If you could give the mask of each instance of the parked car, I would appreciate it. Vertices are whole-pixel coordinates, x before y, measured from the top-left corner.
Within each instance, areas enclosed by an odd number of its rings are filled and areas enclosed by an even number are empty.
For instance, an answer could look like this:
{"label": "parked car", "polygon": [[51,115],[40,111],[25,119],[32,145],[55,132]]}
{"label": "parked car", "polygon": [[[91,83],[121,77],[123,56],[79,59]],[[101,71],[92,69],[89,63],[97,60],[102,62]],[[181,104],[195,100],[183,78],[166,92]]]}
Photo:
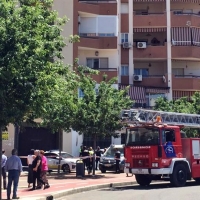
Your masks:
{"label": "parked car", "polygon": [[125,159],[124,156],[124,145],[111,145],[102,156],[100,159],[99,168],[103,174],[104,173],[107,171],[115,171],[116,167],[116,163],[115,156],[116,149],[118,149],[119,150],[121,154],[120,161],[120,171],[123,172],[124,172]]}
{"label": "parked car", "polygon": [[61,153],[61,157],[59,157],[59,151],[57,150],[51,150],[44,153],[46,154],[43,154],[47,157],[48,163],[48,167],[50,171],[59,169],[58,168],[59,160],[60,158],[61,166],[61,170],[63,170],[63,172],[67,172],[69,173],[76,170],[76,161],[79,160],[75,158],[70,154],[66,152],[62,151]]}

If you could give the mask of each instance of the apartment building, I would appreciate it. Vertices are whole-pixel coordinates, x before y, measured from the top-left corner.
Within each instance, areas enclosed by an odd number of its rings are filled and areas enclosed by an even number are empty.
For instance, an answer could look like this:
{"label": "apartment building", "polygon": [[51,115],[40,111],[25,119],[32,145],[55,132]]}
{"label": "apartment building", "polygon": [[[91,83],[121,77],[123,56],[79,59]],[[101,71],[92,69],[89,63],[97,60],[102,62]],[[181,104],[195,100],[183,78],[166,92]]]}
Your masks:
{"label": "apartment building", "polygon": [[60,16],[66,15],[71,19],[64,29],[64,35],[77,34],[80,36],[80,43],[72,44],[65,48],[64,54],[66,63],[72,63],[75,58],[79,58],[79,64],[88,66],[101,72],[93,77],[99,83],[102,79],[102,74],[107,74],[108,78],[118,77],[118,85],[119,89],[124,87],[130,85],[129,95],[134,101],[136,107],[147,106],[153,106],[155,101],[158,96],[165,96],[170,100],[186,96],[190,97],[194,92],[200,90],[199,78],[200,76],[200,56],[199,52],[200,40],[200,0],[100,0],[75,0],[71,1],[61,0],[55,0],[54,7],[59,12]]}

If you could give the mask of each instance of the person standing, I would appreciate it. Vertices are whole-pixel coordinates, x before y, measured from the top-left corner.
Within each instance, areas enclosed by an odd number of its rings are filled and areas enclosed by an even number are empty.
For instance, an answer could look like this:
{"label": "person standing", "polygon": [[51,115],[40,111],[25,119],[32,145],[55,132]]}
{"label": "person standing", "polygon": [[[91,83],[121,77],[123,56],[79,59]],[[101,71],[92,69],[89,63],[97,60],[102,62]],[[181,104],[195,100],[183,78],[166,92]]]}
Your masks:
{"label": "person standing", "polygon": [[96,157],[96,170],[98,170],[98,164],[100,160],[101,154],[100,147],[98,145],[96,152],[95,151]]}
{"label": "person standing", "polygon": [[33,173],[33,186],[31,190],[35,190],[36,188],[36,180],[37,180],[39,184],[39,182],[44,183],[40,180],[41,166],[41,159],[40,152],[39,150],[35,150],[34,155],[35,153],[35,158],[32,163]]}
{"label": "person standing", "polygon": [[5,167],[7,159],[7,156],[5,156],[5,151],[3,148],[2,153],[2,160],[1,164],[2,172],[3,182],[3,186],[4,190],[7,189],[6,178],[6,174]]}
{"label": "person standing", "polygon": [[28,183],[28,188],[32,187],[31,186],[31,183],[33,183],[33,172],[32,163],[35,158],[34,151],[34,149],[31,149],[29,155],[27,157],[28,173],[27,181]]}
{"label": "person standing", "polygon": [[116,173],[120,173],[120,169],[119,166],[121,153],[120,152],[117,148],[116,150],[115,156],[116,164]]}
{"label": "person standing", "polygon": [[89,156],[89,151],[88,151],[86,146],[84,146],[82,155],[84,164],[84,169],[87,168],[88,170]]}
{"label": "person standing", "polygon": [[89,175],[92,171],[93,167],[93,158],[94,152],[91,146],[89,149],[89,162],[88,169],[88,173]]}
{"label": "person standing", "polygon": [[17,191],[19,179],[20,176],[22,171],[22,164],[20,159],[17,155],[17,150],[15,149],[13,149],[11,153],[12,153],[12,156],[9,158],[8,159],[5,166],[5,169],[8,173],[8,177],[7,194],[7,199],[10,200],[11,190],[12,182],[14,182],[13,191],[13,195],[12,199],[19,199],[19,197],[17,197]]}
{"label": "person standing", "polygon": [[41,169],[40,178],[43,182],[45,185],[44,184],[44,189],[49,188],[50,186],[47,179],[47,174],[46,176],[48,169],[48,165],[46,156],[44,156],[44,151],[42,150],[40,150],[41,160],[42,164],[41,165]]}

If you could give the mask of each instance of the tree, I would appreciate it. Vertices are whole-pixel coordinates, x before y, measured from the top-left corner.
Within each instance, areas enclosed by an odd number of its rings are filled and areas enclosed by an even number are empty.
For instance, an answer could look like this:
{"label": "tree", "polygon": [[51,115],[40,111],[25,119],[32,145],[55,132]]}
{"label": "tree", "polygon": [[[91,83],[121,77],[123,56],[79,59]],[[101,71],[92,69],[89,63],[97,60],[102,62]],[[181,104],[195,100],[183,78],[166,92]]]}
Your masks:
{"label": "tree", "polygon": [[[57,82],[55,78],[65,75],[66,71],[65,66],[61,63],[62,55],[62,50],[65,45],[64,39],[61,35],[62,30],[61,27],[68,19],[59,19],[57,13],[51,9],[53,0],[43,0],[42,2],[39,0],[2,0],[0,3],[0,32],[1,36],[0,41],[0,137],[2,134],[2,129],[10,123],[17,124],[25,120],[34,118],[34,112],[44,110],[45,100],[51,97],[51,93],[47,92],[52,87],[56,87]],[[2,147],[2,137],[0,139],[0,150]],[[0,155],[0,163],[1,161],[1,153]],[[1,176],[1,168],[0,170],[0,178]]]}
{"label": "tree", "polygon": [[[90,75],[94,72],[86,68],[86,69],[89,74],[85,74],[85,68],[78,67],[79,71],[80,78],[79,83],[80,81],[79,89],[83,91],[84,96],[78,100],[77,107],[77,112],[75,113],[75,117],[72,126],[73,129],[81,134],[92,137],[94,142],[93,143],[94,151],[96,148],[96,143],[97,139],[102,137],[109,136],[116,136],[116,131],[121,129],[123,125],[122,124],[120,118],[120,114],[123,108],[129,108],[132,104],[132,102],[127,95],[127,90],[119,90],[113,87],[116,82],[116,78],[112,79],[108,81],[105,75],[104,75],[102,80],[99,85],[92,79]],[[93,165],[93,176],[95,172]]]}
{"label": "tree", "polygon": [[[158,98],[156,101],[154,109],[156,110],[172,112],[185,113],[193,114],[197,113],[196,114],[200,113],[200,105],[199,107],[200,99],[200,95],[197,91],[191,98],[191,102],[189,102],[187,97],[183,97],[174,101],[169,101],[165,98]],[[199,135],[198,133],[199,131],[198,129],[190,128],[184,128],[183,130],[185,131],[188,137],[195,137]]]}

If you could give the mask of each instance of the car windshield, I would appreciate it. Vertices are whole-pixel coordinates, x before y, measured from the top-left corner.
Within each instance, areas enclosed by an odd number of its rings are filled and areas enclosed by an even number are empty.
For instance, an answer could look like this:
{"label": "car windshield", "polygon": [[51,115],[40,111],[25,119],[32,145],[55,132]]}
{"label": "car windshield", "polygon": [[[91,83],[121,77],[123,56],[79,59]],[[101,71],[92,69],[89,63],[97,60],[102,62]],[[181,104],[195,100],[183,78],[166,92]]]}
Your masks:
{"label": "car windshield", "polygon": [[[114,148],[109,147],[111,148],[107,148],[109,149],[105,152],[104,156],[109,157],[114,157],[116,152],[116,149]],[[121,156],[124,156],[124,149],[122,148],[118,148],[119,152],[120,150]]]}
{"label": "car windshield", "polygon": [[61,153],[61,157],[64,158],[73,158],[73,156],[67,153]]}
{"label": "car windshield", "polygon": [[155,127],[139,127],[135,128],[129,129],[127,131],[126,145],[130,146],[147,145],[158,145],[159,143],[159,129]]}

